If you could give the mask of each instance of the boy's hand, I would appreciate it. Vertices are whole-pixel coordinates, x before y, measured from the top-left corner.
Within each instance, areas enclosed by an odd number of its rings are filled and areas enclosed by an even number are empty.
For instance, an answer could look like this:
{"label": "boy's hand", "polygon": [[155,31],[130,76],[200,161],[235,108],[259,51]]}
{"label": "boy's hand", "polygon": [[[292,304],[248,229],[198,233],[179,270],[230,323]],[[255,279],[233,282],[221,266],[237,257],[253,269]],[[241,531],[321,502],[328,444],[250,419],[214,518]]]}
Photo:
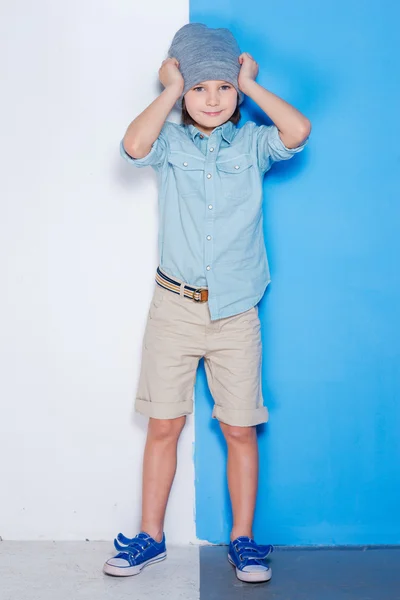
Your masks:
{"label": "boy's hand", "polygon": [[181,73],[179,69],[179,61],[175,58],[168,58],[163,61],[158,73],[160,82],[164,85],[165,88],[177,88],[178,97],[183,91],[184,87],[184,80]]}
{"label": "boy's hand", "polygon": [[246,93],[246,85],[250,82],[254,82],[258,74],[259,70],[258,64],[249,53],[244,52],[239,56],[238,60],[241,66],[238,78],[238,82],[239,88],[243,93]]}

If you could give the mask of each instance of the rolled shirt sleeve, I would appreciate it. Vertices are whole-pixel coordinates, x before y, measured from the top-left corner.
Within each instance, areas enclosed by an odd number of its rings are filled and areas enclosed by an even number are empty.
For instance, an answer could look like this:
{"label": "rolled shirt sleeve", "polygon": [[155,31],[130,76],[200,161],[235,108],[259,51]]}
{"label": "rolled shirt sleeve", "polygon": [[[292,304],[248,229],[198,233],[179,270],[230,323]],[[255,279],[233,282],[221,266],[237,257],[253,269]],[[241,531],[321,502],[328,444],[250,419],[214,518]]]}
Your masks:
{"label": "rolled shirt sleeve", "polygon": [[269,170],[274,162],[276,162],[289,159],[297,153],[301,152],[308,142],[308,138],[299,146],[295,148],[287,148],[280,137],[278,128],[274,125],[268,126],[262,125],[257,128],[257,148],[258,164],[261,171],[265,172]]}
{"label": "rolled shirt sleeve", "polygon": [[154,142],[148,154],[141,158],[135,158],[130,156],[126,151],[123,144],[123,139],[120,143],[120,153],[122,157],[130,163],[139,168],[149,166],[156,170],[160,169],[164,164],[167,158],[168,152],[168,124],[166,121],[158,137]]}

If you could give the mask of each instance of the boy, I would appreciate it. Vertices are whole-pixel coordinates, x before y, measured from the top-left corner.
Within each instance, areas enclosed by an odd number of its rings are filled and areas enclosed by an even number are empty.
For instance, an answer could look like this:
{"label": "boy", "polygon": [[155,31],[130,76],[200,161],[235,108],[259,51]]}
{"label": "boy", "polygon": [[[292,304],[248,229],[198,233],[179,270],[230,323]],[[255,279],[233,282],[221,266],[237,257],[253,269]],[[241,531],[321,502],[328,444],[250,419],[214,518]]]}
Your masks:
{"label": "boy", "polygon": [[[233,513],[233,524],[228,556],[240,581],[269,581],[272,572],[265,560],[273,546],[261,546],[255,542],[252,529],[258,482],[258,453],[256,425],[269,420],[261,390],[261,339],[257,305],[270,280],[262,228],[262,178],[275,161],[289,159],[304,148],[311,129],[310,121],[293,107],[255,82],[259,66],[247,52],[242,54],[230,30],[209,28],[202,24],[188,24],[177,32],[158,76],[166,89],[129,126],[121,144],[122,156],[137,167],[152,166],[159,175],[159,266],[143,342],[142,364],[135,406],[137,411],[149,417],[148,435],[144,454],[141,532],[133,538],[118,535],[114,543],[119,553],[104,564],[106,574],[121,576],[137,574],[146,566],[167,557],[163,526],[166,507],[176,468],[177,442],[188,414],[193,410],[193,389],[199,358],[204,358],[209,387],[215,402],[213,417],[219,420],[228,448],[228,481]],[[274,122],[273,126],[258,126],[250,121],[238,130],[239,108],[245,94],[252,98]],[[175,104],[182,109],[182,126],[165,121]]]}

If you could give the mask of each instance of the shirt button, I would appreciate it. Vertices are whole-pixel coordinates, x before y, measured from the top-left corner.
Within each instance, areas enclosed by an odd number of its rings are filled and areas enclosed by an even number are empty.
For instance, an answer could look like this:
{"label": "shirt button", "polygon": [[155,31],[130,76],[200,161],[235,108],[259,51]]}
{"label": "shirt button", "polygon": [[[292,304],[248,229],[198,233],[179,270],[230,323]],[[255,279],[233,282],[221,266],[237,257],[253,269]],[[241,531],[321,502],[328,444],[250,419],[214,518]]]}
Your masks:
{"label": "shirt button", "polygon": [[235,165],[235,167],[234,168],[238,170],[240,167],[239,165]]}
{"label": "shirt button", "polygon": [[204,137],[205,136],[201,134],[199,137],[201,138],[199,139],[203,139]]}
{"label": "shirt button", "polygon": [[208,180],[209,179],[213,176],[209,173],[207,175]]}
{"label": "shirt button", "polygon": [[185,162],[184,161],[183,166],[187,167],[185,166],[188,166],[188,164],[189,163]]}
{"label": "shirt button", "polygon": [[208,209],[212,210],[213,208],[214,207],[210,204],[209,206],[208,204]]}
{"label": "shirt button", "polygon": [[208,272],[211,268],[210,264],[209,266],[208,264],[206,268],[207,270]]}
{"label": "shirt button", "polygon": [[209,240],[211,240],[211,236],[209,234],[206,239]]}
{"label": "shirt button", "polygon": [[208,150],[211,152],[215,151],[214,150],[214,148],[212,147]]}

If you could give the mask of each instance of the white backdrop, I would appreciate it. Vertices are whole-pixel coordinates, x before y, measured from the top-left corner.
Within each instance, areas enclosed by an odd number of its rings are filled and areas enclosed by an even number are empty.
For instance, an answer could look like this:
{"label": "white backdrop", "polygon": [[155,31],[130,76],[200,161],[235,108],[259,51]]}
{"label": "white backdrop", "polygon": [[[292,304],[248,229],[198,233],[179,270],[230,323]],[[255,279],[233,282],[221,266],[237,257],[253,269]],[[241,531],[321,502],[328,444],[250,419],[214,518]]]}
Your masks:
{"label": "white backdrop", "polygon": [[[1,94],[0,261],[0,362],[1,366],[0,389],[0,535],[5,539],[110,539],[120,530],[132,535],[139,525],[142,457],[147,421],[132,410],[140,363],[141,343],[157,262],[156,176],[151,169],[134,169],[119,157],[119,143],[130,121],[160,93],[156,75],[175,31],[188,21],[188,0],[133,2],[74,0],[62,4],[43,0],[3,0],[0,27]],[[196,542],[194,520],[193,420],[191,416],[180,441],[178,470],[167,514],[166,530],[168,541],[178,543]]]}

